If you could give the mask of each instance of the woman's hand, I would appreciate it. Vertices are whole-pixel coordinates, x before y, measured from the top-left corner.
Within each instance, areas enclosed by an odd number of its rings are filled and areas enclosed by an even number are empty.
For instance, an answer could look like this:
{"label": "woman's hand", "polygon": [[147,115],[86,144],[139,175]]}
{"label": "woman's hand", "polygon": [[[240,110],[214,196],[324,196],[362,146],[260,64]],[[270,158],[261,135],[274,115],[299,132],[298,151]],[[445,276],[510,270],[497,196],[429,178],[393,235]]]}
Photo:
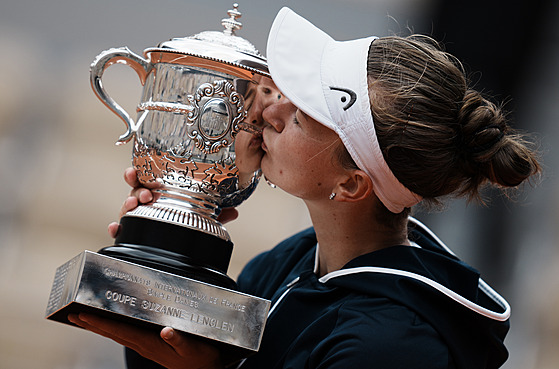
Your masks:
{"label": "woman's hand", "polygon": [[[119,218],[128,212],[134,209],[139,205],[148,203],[154,201],[158,195],[152,191],[160,186],[159,184],[154,184],[151,188],[147,188],[142,185],[137,178],[136,171],[130,167],[125,170],[124,175],[125,182],[132,187],[132,189],[129,195],[124,202],[119,213]],[[223,208],[217,219],[220,222],[224,224],[236,219],[238,216],[238,211],[234,208]],[[108,227],[108,233],[112,238],[116,238],[120,229],[120,224],[117,222],[111,222]]]}
{"label": "woman's hand", "polygon": [[132,349],[141,355],[170,369],[179,368],[195,368],[199,369],[206,368],[224,368],[219,351],[213,346],[185,335],[168,327],[163,328],[159,333],[114,320],[102,318],[95,315],[82,313],[78,314],[71,314],[67,317],[71,322],[85,329],[113,340],[118,343]]}
{"label": "woman's hand", "polygon": [[[132,189],[129,195],[124,202],[119,213],[119,218],[129,211],[131,211],[139,205],[152,202],[156,195],[151,191],[159,186],[155,186],[151,189],[142,186],[142,185],[137,178],[136,171],[130,167],[124,171],[124,179],[127,184],[132,187]],[[111,222],[108,227],[108,233],[113,239],[117,236],[120,229],[120,224],[117,222]]]}

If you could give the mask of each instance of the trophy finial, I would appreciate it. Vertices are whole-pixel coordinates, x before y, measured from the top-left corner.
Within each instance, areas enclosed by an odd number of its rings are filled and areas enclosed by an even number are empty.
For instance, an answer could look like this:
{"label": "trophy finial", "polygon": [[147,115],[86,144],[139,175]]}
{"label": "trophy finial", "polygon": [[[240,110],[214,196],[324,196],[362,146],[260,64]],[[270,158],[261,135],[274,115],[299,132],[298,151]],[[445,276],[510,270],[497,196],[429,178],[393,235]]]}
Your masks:
{"label": "trophy finial", "polygon": [[222,19],[221,23],[225,28],[224,33],[230,36],[235,35],[235,31],[242,29],[242,23],[236,20],[242,16],[242,13],[238,11],[238,3],[233,3],[233,10],[228,10],[227,13],[230,18]]}

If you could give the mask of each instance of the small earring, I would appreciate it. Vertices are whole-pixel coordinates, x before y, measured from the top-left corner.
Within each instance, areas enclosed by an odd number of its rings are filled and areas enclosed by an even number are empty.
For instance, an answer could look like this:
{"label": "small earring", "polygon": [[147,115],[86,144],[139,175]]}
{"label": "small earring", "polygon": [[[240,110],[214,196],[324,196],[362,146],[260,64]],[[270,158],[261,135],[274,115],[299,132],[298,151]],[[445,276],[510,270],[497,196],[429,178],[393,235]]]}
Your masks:
{"label": "small earring", "polygon": [[337,193],[332,193],[329,195],[329,199],[332,200],[335,198],[336,194]]}

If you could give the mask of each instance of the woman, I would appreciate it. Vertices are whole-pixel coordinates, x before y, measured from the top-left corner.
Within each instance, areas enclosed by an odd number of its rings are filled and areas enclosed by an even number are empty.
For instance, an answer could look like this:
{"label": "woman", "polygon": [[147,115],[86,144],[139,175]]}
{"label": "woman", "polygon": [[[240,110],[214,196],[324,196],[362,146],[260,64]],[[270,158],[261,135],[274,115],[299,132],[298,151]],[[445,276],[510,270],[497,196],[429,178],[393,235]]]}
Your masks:
{"label": "woman", "polygon": [[[498,368],[508,357],[503,343],[510,313],[509,305],[483,282],[476,271],[458,260],[430,231],[409,216],[410,208],[418,203],[437,204],[443,196],[464,196],[475,200],[486,183],[503,188],[515,187],[541,170],[534,154],[507,125],[501,110],[468,87],[459,63],[421,36],[374,38],[337,42],[289,9],[281,9],[270,31],[267,50],[270,73],[285,98],[265,109],[261,168],[268,181],[305,201],[314,227],[296,235],[250,262],[237,280],[241,291],[273,300],[260,351],[240,364],[240,368],[478,368]],[[165,327],[158,335],[132,327],[82,314],[70,318],[77,324],[111,338],[168,367],[173,368],[223,368],[218,351]],[[123,210],[151,200],[151,192],[137,187],[133,171],[126,171],[127,182],[135,187]],[[118,226],[112,224],[109,231],[114,235]]]}

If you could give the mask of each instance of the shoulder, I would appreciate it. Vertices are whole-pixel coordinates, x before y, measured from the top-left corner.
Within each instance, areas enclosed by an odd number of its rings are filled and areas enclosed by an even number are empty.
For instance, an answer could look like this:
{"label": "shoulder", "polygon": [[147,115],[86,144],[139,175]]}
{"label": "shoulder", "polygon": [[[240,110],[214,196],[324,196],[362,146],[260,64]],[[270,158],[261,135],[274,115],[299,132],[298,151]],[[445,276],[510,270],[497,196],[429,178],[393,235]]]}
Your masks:
{"label": "shoulder", "polygon": [[433,327],[412,311],[404,306],[397,304],[386,298],[364,298],[353,300],[340,305],[336,311],[335,324],[329,334],[324,337],[315,347],[311,356],[311,360],[315,361],[310,367],[347,368],[353,365],[360,368],[380,368],[387,369],[412,367],[418,369],[453,368],[447,346]]}

